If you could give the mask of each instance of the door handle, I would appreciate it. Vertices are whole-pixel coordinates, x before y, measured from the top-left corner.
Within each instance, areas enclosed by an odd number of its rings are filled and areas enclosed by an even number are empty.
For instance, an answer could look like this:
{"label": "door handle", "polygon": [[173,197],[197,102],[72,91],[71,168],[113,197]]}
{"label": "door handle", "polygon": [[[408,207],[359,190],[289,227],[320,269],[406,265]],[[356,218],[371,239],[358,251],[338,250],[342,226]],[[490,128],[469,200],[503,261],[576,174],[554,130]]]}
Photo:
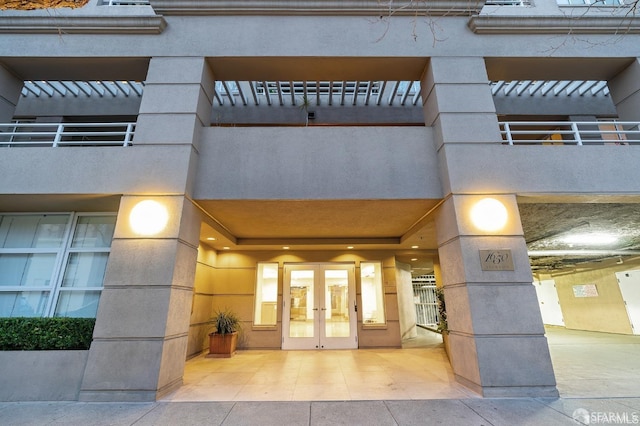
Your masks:
{"label": "door handle", "polygon": [[321,308],[322,311],[326,311],[326,308]]}
{"label": "door handle", "polygon": [[311,310],[317,311],[318,309],[319,308],[314,308]]}

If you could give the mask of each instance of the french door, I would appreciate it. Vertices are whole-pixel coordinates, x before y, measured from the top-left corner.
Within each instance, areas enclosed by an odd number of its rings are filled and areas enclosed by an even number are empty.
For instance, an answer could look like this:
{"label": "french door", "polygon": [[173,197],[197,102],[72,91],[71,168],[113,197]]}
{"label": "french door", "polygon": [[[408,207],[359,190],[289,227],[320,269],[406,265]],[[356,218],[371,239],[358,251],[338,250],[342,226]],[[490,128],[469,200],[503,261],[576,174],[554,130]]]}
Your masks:
{"label": "french door", "polygon": [[282,349],[353,349],[357,347],[354,265],[350,264],[284,264],[283,332]]}

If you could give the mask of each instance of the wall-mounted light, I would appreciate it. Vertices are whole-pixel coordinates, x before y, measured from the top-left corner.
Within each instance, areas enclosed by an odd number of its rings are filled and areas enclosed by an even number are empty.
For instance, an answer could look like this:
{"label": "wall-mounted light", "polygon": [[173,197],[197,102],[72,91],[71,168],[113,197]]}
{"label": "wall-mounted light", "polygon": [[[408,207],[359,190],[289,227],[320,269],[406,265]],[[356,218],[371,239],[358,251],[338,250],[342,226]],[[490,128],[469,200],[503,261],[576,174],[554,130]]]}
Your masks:
{"label": "wall-mounted light", "polygon": [[482,231],[489,232],[497,231],[501,229],[507,224],[508,214],[506,207],[498,200],[491,198],[484,198],[476,203],[472,208],[470,213],[473,224]]}
{"label": "wall-mounted light", "polygon": [[169,216],[167,208],[158,202],[151,200],[145,200],[136,204],[131,211],[129,219],[131,227],[135,233],[148,236],[156,234],[164,230],[168,222]]}

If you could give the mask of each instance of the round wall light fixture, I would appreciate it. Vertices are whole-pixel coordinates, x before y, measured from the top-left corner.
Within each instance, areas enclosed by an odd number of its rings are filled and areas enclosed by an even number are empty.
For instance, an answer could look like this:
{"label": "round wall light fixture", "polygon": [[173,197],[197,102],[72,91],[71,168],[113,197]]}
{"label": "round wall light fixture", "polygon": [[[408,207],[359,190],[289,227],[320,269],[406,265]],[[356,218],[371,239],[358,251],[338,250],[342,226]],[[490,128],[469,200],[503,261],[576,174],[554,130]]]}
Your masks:
{"label": "round wall light fixture", "polygon": [[476,203],[471,210],[471,219],[474,225],[481,230],[487,232],[491,232],[500,230],[507,224],[508,214],[506,207],[499,201],[493,198],[484,198]]}
{"label": "round wall light fixture", "polygon": [[169,216],[167,208],[158,202],[151,200],[144,200],[135,205],[130,214],[130,224],[135,233],[142,235],[154,235],[164,230],[168,222]]}

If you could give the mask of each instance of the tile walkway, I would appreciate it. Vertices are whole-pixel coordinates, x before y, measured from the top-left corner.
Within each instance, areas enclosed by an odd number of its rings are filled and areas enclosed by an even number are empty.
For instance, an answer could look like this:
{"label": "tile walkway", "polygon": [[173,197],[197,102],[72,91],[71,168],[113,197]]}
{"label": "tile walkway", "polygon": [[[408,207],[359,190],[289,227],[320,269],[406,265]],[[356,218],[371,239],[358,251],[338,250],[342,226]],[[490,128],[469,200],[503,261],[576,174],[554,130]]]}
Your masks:
{"label": "tile walkway", "polygon": [[186,363],[185,385],[162,401],[151,403],[0,402],[0,425],[19,426],[63,425],[68,426],[96,426],[109,425],[136,426],[245,425],[252,426],[393,425],[510,426],[515,425],[640,424],[640,336],[624,336],[549,328],[547,335],[561,398],[478,398],[454,382],[440,342],[433,339],[409,342],[404,350],[312,351],[245,351],[228,360],[197,358]]}
{"label": "tile walkway", "polygon": [[262,350],[239,351],[232,359],[207,358],[202,355],[187,362],[185,367],[184,384],[180,389],[164,398],[165,401],[283,401],[375,400],[442,399],[474,398],[478,396],[455,381],[450,365],[443,348],[440,336],[422,330],[419,342],[408,342],[405,349],[370,349],[323,351],[296,351]]}

